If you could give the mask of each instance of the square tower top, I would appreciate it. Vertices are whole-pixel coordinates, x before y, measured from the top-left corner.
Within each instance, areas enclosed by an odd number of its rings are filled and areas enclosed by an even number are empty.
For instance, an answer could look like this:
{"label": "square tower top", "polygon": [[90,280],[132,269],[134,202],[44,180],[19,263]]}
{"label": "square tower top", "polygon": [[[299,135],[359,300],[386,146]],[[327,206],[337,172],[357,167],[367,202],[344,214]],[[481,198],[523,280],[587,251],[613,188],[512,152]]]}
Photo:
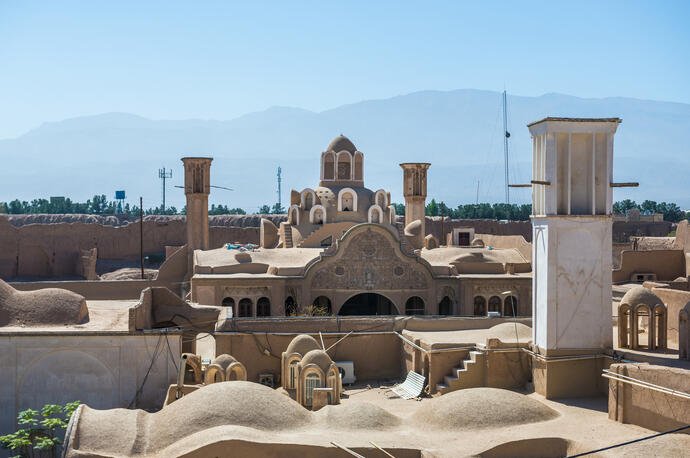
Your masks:
{"label": "square tower top", "polygon": [[533,142],[533,216],[569,215],[610,216],[612,211],[613,151],[613,137],[621,120],[617,118],[579,118],[547,117],[528,125]]}

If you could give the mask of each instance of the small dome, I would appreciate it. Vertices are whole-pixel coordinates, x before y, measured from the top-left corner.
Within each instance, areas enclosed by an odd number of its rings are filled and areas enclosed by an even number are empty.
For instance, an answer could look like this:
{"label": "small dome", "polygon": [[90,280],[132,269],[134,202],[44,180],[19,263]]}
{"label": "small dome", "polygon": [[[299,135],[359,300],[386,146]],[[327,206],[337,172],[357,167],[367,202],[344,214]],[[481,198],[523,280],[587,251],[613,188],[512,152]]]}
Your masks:
{"label": "small dome", "polygon": [[300,367],[304,368],[309,364],[314,364],[318,366],[325,374],[333,362],[329,355],[324,351],[319,349],[315,349],[308,352],[303,358],[300,363]]}
{"label": "small dome", "polygon": [[354,154],[357,150],[354,144],[346,137],[341,134],[332,141],[327,148],[327,151],[333,151],[337,153],[341,151],[346,151]]}
{"label": "small dome", "polygon": [[211,363],[212,364],[217,364],[221,366],[224,370],[231,364],[237,361],[236,360],[236,359],[230,355],[226,354],[222,354],[213,359]]}
{"label": "small dome", "polygon": [[321,348],[315,339],[308,335],[302,334],[295,337],[288,346],[285,352],[287,354],[297,353],[303,356],[312,350],[319,349]]}
{"label": "small dome", "polygon": [[473,247],[484,247],[485,245],[483,240],[479,238],[474,238],[471,243],[470,245]]}
{"label": "small dome", "polygon": [[621,305],[625,304],[634,307],[641,305],[645,305],[651,308],[653,308],[658,305],[663,305],[663,301],[648,289],[642,286],[636,286],[628,291],[621,299]]}

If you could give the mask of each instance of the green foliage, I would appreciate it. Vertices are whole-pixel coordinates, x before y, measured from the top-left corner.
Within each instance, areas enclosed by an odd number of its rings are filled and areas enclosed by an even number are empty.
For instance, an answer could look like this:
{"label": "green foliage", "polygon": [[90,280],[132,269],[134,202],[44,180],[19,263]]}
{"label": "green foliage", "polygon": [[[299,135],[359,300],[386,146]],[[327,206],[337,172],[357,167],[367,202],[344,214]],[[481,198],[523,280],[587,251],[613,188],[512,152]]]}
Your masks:
{"label": "green foliage", "polygon": [[[491,219],[498,220],[529,221],[531,212],[531,204],[525,204],[522,205],[498,203],[492,204],[487,203],[458,205],[458,207],[454,209],[448,207],[443,203],[437,203],[433,197],[431,201],[426,207],[426,216],[441,216],[442,214],[453,219]],[[400,214],[404,214],[404,205],[401,210]],[[396,213],[398,213],[397,206]]]}
{"label": "green foliage", "polygon": [[263,205],[259,207],[259,209],[258,213],[261,214],[269,214],[271,213],[271,209],[269,205]]}
{"label": "green foliage", "polygon": [[79,400],[65,404],[64,406],[53,404],[44,405],[40,412],[30,409],[19,412],[17,417],[18,423],[22,427],[13,433],[0,436],[0,446],[18,453],[18,457],[31,457],[35,455],[34,450],[51,452],[54,456],[61,442],[60,438],[63,434],[73,413],[81,403]]}
{"label": "green foliage", "polygon": [[678,222],[684,219],[690,219],[690,212],[684,212],[677,204],[673,203],[662,202],[658,203],[654,201],[646,200],[641,204],[637,204],[636,202],[629,199],[613,203],[613,212],[617,214],[626,214],[631,210],[635,209],[640,210],[641,213],[648,215],[656,213],[663,214],[663,218],[665,221]]}
{"label": "green foliage", "polygon": [[[212,204],[209,210],[209,215],[243,215],[247,213],[241,208],[230,208],[221,204],[217,206]],[[184,209],[186,213],[186,205]]]}
{"label": "green foliage", "polygon": [[286,213],[284,206],[283,208],[279,203],[275,203],[277,204],[274,204],[271,210],[271,213],[276,214],[282,214]]}
{"label": "green foliage", "polygon": [[405,206],[404,204],[392,203],[391,205],[394,207],[396,215],[404,215],[405,213]]}

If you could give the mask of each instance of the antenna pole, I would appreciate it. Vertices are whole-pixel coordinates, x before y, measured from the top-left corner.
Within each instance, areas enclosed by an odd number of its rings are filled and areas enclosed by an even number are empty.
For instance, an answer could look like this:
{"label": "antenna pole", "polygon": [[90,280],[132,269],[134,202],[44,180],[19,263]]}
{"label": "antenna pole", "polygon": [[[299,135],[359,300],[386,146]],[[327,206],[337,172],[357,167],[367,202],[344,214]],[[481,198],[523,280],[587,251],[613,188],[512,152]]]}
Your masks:
{"label": "antenna pole", "polygon": [[503,115],[504,137],[504,151],[505,173],[505,198],[506,204],[510,204],[509,189],[509,183],[508,150],[508,139],[510,135],[507,129],[507,93],[504,89],[503,96]]}
{"label": "antenna pole", "polygon": [[144,279],[144,266],[143,243],[143,197],[140,197],[140,254],[141,277],[141,279]]}
{"label": "antenna pole", "polygon": [[479,193],[479,188],[480,180],[477,180],[477,184],[476,199],[476,204],[478,207]]}
{"label": "antenna pole", "polygon": [[279,209],[282,209],[281,196],[281,180],[282,182],[281,175],[282,171],[280,165],[278,168],[277,175],[278,190],[277,188],[278,201],[277,199]]}
{"label": "antenna pole", "polygon": [[159,169],[159,177],[162,181],[162,205],[161,210],[163,214],[165,214],[166,208],[166,179],[172,178],[172,170],[165,171],[167,170],[164,168]]}

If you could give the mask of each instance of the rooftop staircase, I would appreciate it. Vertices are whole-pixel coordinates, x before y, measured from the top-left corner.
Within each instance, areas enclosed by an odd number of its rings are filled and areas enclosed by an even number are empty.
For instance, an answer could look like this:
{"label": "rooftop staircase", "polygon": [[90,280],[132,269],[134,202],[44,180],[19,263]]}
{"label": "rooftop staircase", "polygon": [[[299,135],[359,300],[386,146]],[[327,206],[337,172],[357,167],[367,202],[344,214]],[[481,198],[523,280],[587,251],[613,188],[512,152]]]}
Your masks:
{"label": "rooftop staircase", "polygon": [[280,228],[283,233],[283,241],[282,248],[293,248],[292,230],[292,225],[286,222],[281,222]]}
{"label": "rooftop staircase", "polygon": [[486,386],[485,377],[486,353],[479,351],[469,351],[469,359],[462,360],[460,367],[453,368],[450,375],[444,376],[444,383],[440,383],[436,385],[436,389],[437,393],[443,394],[462,389]]}

